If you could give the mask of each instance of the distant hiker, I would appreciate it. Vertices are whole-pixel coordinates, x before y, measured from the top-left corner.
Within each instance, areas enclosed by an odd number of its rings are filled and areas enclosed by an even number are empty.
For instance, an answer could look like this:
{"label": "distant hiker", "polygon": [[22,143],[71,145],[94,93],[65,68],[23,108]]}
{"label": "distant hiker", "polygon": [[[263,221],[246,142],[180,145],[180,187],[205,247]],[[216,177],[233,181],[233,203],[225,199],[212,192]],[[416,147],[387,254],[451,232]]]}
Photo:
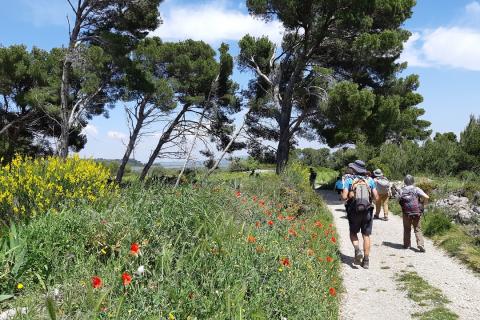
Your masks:
{"label": "distant hiker", "polygon": [[[372,231],[373,219],[373,211],[372,200],[378,200],[378,195],[374,181],[366,176],[365,162],[357,159],[354,163],[350,163],[349,166],[353,171],[354,175],[345,180],[344,188],[342,194],[342,198],[347,201],[346,205],[347,209],[347,216],[349,224],[350,238],[355,250],[354,264],[361,264],[364,269],[369,269],[370,237]],[[363,241],[364,255],[360,250],[359,245],[358,234],[361,230]]]}
{"label": "distant hiker", "polygon": [[249,177],[255,176],[255,169],[252,169],[249,176],[251,176]]}
{"label": "distant hiker", "polygon": [[385,177],[381,169],[376,169],[373,173],[374,179],[379,197],[378,201],[376,201],[375,206],[375,212],[374,219],[379,219],[380,212],[383,206],[384,217],[384,221],[388,221],[389,208],[388,205],[389,198],[391,195],[391,190],[390,192],[391,185],[390,181]]}
{"label": "distant hiker", "polygon": [[316,171],[311,167],[309,168],[310,172],[309,181],[311,187],[315,190],[315,183],[317,175]]}
{"label": "distant hiker", "polygon": [[420,252],[425,252],[423,236],[421,230],[421,220],[420,218],[424,210],[424,206],[429,197],[423,190],[414,185],[414,177],[408,174],[404,179],[405,186],[401,189],[399,195],[397,196],[402,209],[403,215],[404,236],[403,237],[404,248],[407,249],[411,246],[411,231],[412,225],[415,234],[418,248]]}

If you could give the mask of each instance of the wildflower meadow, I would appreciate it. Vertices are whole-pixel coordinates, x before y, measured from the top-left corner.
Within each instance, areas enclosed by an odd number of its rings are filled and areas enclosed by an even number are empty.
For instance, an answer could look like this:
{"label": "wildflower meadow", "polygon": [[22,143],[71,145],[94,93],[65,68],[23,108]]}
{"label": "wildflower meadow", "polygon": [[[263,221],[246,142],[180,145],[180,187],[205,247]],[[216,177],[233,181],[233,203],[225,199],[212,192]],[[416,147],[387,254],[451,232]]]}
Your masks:
{"label": "wildflower meadow", "polygon": [[[293,164],[284,176],[266,175],[258,177],[220,172],[201,185],[195,184],[174,188],[169,186],[136,184],[118,191],[103,185],[94,187],[99,192],[109,192],[93,201],[79,201],[73,206],[52,205],[50,209],[27,220],[19,220],[2,227],[0,246],[0,288],[2,308],[24,308],[19,319],[154,319],[296,319],[336,318],[338,311],[338,293],[341,289],[335,227],[331,223],[331,218],[316,195],[303,182],[306,168]],[[85,160],[71,159],[80,163]]]}

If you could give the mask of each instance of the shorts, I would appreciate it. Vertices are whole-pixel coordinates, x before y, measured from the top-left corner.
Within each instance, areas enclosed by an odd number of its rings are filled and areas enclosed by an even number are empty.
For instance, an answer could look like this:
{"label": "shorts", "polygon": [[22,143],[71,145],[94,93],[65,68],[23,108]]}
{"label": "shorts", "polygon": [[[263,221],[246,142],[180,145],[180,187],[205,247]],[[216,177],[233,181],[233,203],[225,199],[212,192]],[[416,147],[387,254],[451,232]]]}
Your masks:
{"label": "shorts", "polygon": [[361,231],[362,234],[367,236],[371,235],[372,231],[373,223],[373,206],[366,211],[367,212],[361,213],[357,213],[354,208],[347,210],[347,216],[349,224],[350,234],[356,234]]}

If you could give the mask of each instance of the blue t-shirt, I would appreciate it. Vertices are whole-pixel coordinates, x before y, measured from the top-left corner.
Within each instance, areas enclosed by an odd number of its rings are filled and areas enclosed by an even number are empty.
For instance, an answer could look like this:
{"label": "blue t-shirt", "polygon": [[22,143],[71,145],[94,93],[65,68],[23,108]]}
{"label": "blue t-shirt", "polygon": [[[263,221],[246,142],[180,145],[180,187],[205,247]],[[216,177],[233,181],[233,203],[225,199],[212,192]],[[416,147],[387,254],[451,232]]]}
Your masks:
{"label": "blue t-shirt", "polygon": [[376,189],[376,185],[374,180],[373,179],[369,177],[357,176],[352,176],[346,179],[345,180],[344,185],[344,189],[347,189],[349,192],[355,178],[361,178],[366,179],[367,182],[369,186],[372,191]]}

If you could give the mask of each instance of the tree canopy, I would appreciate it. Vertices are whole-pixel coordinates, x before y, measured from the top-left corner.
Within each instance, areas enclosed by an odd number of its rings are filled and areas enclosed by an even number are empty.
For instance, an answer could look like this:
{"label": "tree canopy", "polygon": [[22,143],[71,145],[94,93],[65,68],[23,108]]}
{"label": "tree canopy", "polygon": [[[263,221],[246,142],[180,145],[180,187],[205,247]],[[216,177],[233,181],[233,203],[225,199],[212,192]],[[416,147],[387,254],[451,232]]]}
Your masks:
{"label": "tree canopy", "polygon": [[332,146],[344,143],[354,143],[362,138],[373,144],[379,144],[386,140],[423,139],[429,135],[428,122],[418,119],[425,111],[415,106],[423,100],[415,91],[418,86],[418,78],[414,75],[401,80],[396,76],[406,68],[406,64],[397,63],[405,42],[411,34],[400,26],[411,16],[415,0],[360,1],[356,0],[247,0],[247,7],[252,15],[266,20],[279,19],[285,28],[285,34],[279,48],[266,37],[257,38],[247,35],[239,42],[240,49],[239,64],[242,69],[252,71],[256,77],[250,84],[247,94],[255,111],[250,118],[250,132],[260,138],[277,141],[277,171],[281,171],[288,159],[289,151],[298,137],[316,137]]}

